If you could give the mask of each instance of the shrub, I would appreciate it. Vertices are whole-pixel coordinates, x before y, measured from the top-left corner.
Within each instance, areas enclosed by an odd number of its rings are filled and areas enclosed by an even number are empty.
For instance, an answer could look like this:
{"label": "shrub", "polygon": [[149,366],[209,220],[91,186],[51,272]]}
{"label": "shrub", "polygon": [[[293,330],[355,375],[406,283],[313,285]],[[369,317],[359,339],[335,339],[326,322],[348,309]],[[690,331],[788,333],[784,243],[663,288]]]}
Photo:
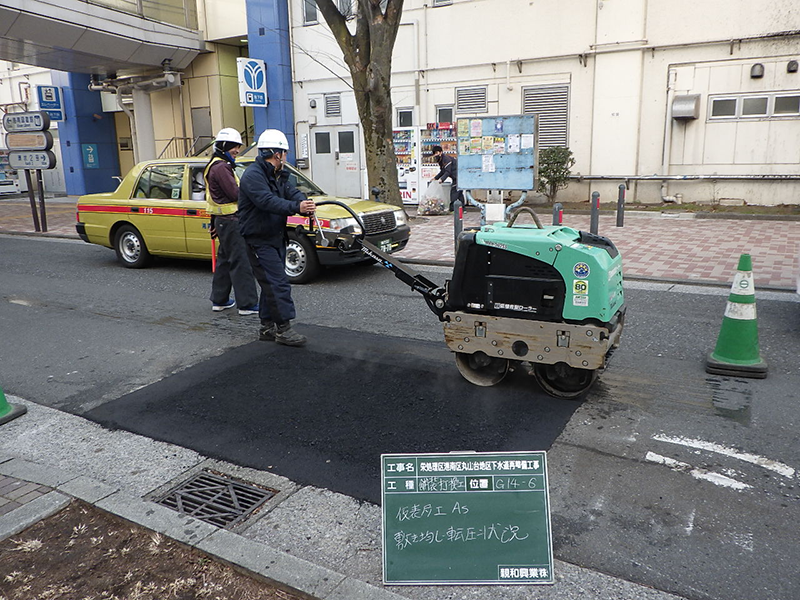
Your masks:
{"label": "shrub", "polygon": [[537,191],[544,193],[552,205],[555,201],[557,191],[564,188],[568,185],[571,168],[575,162],[572,151],[565,147],[552,147],[543,149],[539,153],[538,184]]}

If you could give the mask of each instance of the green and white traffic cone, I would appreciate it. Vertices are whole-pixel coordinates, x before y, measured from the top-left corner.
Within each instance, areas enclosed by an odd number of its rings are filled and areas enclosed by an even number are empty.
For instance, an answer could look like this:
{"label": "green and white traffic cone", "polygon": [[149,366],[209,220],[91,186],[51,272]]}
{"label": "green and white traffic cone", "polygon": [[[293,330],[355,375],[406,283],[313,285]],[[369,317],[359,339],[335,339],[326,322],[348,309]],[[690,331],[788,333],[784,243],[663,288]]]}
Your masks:
{"label": "green and white traffic cone", "polygon": [[756,378],[767,378],[767,365],[760,355],[758,338],[756,309],[751,256],[743,253],[740,258],[737,273],[733,282],[715,349],[708,357],[706,367],[708,373],[723,375]]}
{"label": "green and white traffic cone", "polygon": [[15,405],[8,402],[1,387],[0,390],[0,425],[1,425],[27,412],[27,408],[21,405]]}

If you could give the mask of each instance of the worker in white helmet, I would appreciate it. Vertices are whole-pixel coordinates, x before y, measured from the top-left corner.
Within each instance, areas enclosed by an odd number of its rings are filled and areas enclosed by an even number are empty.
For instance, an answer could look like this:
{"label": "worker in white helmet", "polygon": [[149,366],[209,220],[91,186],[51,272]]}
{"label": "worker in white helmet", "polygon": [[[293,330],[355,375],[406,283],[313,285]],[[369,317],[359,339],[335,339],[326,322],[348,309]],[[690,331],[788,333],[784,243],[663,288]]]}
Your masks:
{"label": "worker in white helmet", "polygon": [[317,206],[293,185],[287,171],[283,169],[289,148],[288,140],[282,131],[267,128],[258,138],[257,146],[259,153],[255,162],[247,168],[241,179],[238,204],[240,219],[240,228],[251,252],[250,258],[253,272],[261,288],[259,339],[291,346],[304,346],[307,338],[290,327],[297,313],[291,296],[291,286],[285,271],[287,223],[287,217],[296,214],[312,216]]}
{"label": "worker in white helmet", "polygon": [[[240,232],[238,213],[239,182],[235,172],[235,159],[242,147],[242,138],[238,131],[232,128],[222,128],[217,135],[213,147],[213,154],[204,171],[207,210],[211,217],[211,234],[219,240],[211,293],[212,309],[217,312],[237,306],[240,315],[258,315],[258,295],[245,241]],[[235,292],[235,300],[230,297],[231,289]]]}

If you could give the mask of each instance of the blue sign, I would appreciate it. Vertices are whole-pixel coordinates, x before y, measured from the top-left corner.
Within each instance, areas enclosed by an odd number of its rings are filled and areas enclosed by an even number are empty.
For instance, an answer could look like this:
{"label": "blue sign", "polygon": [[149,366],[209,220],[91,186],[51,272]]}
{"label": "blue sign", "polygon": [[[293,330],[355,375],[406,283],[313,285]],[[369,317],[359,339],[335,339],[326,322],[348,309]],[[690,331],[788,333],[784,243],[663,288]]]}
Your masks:
{"label": "blue sign", "polygon": [[89,169],[95,169],[99,168],[99,159],[98,148],[96,144],[81,144],[82,149],[83,163],[84,168]]}
{"label": "blue sign", "polygon": [[237,58],[237,65],[240,101],[240,106],[262,107],[266,107],[268,103],[266,80],[266,66],[263,60],[250,58]]}
{"label": "blue sign", "polygon": [[38,85],[37,90],[40,110],[48,113],[51,121],[65,121],[65,116],[61,91],[59,87],[55,86],[44,86]]}

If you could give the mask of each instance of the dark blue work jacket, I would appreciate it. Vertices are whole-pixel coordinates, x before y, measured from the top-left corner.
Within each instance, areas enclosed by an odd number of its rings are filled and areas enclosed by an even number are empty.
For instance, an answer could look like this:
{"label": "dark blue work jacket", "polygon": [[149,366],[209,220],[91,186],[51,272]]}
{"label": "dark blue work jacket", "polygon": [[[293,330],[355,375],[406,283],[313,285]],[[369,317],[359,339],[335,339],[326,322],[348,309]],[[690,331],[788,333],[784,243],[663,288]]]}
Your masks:
{"label": "dark blue work jacket", "polygon": [[241,235],[251,244],[267,244],[278,247],[285,244],[287,217],[299,213],[301,202],[308,198],[289,181],[289,173],[285,171],[276,172],[272,164],[258,156],[253,164],[247,167],[240,181],[238,201],[238,211]]}

